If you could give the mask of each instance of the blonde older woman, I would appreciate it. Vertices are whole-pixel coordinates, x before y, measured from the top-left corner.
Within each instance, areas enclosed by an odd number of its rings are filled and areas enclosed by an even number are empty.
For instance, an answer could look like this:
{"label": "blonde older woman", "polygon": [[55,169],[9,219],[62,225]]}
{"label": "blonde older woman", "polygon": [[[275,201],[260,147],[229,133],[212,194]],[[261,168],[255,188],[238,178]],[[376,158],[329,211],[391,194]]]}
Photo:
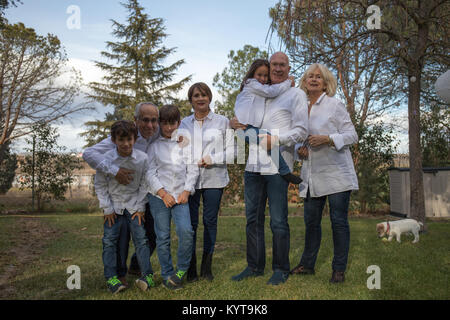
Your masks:
{"label": "blonde older woman", "polygon": [[329,204],[333,235],[334,253],[331,282],[344,282],[349,250],[350,234],[348,219],[348,210],[351,191],[358,189],[358,183],[349,147],[358,141],[357,134],[344,104],[334,97],[337,85],[336,79],[326,66],[319,64],[313,64],[306,71],[300,81],[300,88],[306,92],[308,97],[309,131],[309,136],[306,144],[298,148],[297,153],[300,159],[303,159],[301,174],[303,181],[299,188],[300,196],[304,198],[304,218],[306,230],[304,250],[299,264],[292,270],[290,274],[314,274],[314,268],[321,241],[321,223],[322,213],[327,197]]}

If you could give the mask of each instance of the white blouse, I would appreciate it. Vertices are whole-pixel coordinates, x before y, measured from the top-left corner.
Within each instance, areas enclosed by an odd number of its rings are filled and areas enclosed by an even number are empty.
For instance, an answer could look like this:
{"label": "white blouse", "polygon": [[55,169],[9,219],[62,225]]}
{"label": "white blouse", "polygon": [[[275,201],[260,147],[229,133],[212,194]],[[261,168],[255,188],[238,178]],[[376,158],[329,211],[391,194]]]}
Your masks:
{"label": "white blouse", "polygon": [[[301,177],[303,181],[300,185],[299,192],[301,197],[306,198],[308,189],[311,197],[319,197],[350,190],[358,190],[358,182],[351,154],[349,149],[350,145],[358,142],[358,138],[354,126],[346,109],[344,104],[334,97],[330,97],[323,93],[311,108],[309,118],[309,135],[329,135],[334,142],[334,146],[323,145],[314,148],[308,147],[308,159],[303,160],[301,172]],[[298,143],[295,148],[296,150],[302,146]],[[296,160],[299,155],[295,152]]]}
{"label": "white blouse", "polygon": [[178,130],[178,135],[187,136],[191,145],[187,147],[191,149],[191,163],[196,164],[205,156],[209,155],[212,161],[212,165],[206,168],[203,167],[199,168],[199,177],[195,187],[196,189],[211,188],[224,188],[229,182],[229,177],[227,167],[227,163],[232,163],[235,156],[234,133],[229,124],[229,120],[225,117],[214,113],[210,111],[201,125],[195,119],[194,114],[183,119]]}

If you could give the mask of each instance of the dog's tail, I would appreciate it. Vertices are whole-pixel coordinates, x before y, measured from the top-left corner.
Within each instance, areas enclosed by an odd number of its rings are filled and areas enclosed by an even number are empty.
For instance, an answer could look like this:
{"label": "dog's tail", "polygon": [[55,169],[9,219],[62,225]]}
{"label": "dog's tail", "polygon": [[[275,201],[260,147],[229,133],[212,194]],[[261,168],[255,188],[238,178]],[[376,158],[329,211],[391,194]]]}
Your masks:
{"label": "dog's tail", "polygon": [[423,232],[424,230],[424,226],[422,222],[418,221],[419,226],[420,224],[420,228],[419,232]]}

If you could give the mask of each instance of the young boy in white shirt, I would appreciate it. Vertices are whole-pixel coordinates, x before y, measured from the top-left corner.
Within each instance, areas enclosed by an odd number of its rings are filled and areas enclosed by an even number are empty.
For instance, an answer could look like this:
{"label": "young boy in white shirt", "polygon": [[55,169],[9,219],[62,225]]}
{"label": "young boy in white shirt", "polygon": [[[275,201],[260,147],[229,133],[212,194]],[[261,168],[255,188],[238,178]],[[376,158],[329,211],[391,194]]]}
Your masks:
{"label": "young boy in white shirt", "polygon": [[111,128],[111,139],[116,146],[116,148],[105,153],[104,157],[112,164],[134,171],[132,180],[128,185],[119,184],[116,179],[99,171],[95,174],[95,188],[99,201],[100,206],[104,212],[104,222],[103,251],[102,256],[104,267],[104,274],[107,281],[107,287],[114,295],[126,288],[117,277],[117,247],[122,224],[128,224],[136,250],[138,260],[142,273],[142,277],[136,280],[136,284],[140,289],[145,291],[150,287],[154,287],[153,273],[150,261],[150,251],[144,227],[144,216],[147,190],[146,179],[146,174],[148,170],[148,158],[146,153],[132,148],[137,138],[137,128],[133,122],[122,120],[114,123]]}
{"label": "young boy in white shirt", "polygon": [[[149,202],[154,220],[156,239],[156,247],[161,267],[161,273],[163,280],[163,284],[167,289],[176,290],[182,288],[182,282],[190,264],[194,234],[191,224],[188,200],[189,195],[195,194],[195,187],[199,172],[198,165],[189,159],[190,147],[183,147],[178,141],[176,133],[180,123],[180,113],[178,107],[171,105],[165,105],[159,109],[160,130],[161,135],[151,146],[149,151],[150,167],[148,175],[149,195]],[[170,228],[172,217],[176,227],[176,233],[178,237],[177,266],[176,273],[173,267],[170,246]]]}

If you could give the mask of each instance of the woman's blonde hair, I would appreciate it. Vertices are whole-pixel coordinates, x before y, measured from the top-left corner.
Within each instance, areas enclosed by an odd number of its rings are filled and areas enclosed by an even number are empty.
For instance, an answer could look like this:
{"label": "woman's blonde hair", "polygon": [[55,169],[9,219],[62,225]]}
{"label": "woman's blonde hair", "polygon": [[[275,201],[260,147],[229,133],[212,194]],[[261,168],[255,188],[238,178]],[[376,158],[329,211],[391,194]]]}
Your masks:
{"label": "woman's blonde hair", "polygon": [[300,89],[304,90],[307,94],[308,94],[305,81],[310,74],[318,68],[320,71],[323,77],[326,95],[332,97],[336,94],[337,84],[337,80],[333,74],[331,72],[326,66],[319,63],[315,63],[311,65],[310,65],[305,72],[300,80]]}

